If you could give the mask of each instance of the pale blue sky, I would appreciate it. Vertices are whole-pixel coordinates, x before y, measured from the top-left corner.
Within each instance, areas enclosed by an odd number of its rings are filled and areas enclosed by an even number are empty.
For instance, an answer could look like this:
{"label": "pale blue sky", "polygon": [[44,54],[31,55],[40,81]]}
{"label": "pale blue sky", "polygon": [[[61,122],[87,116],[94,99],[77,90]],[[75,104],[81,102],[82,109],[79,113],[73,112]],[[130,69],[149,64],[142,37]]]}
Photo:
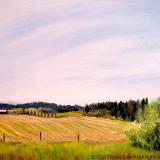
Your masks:
{"label": "pale blue sky", "polygon": [[44,0],[16,0],[12,1],[6,0],[0,0],[0,96],[0,101],[11,102],[20,102],[43,101],[54,102],[60,104],[82,104],[100,101],[113,100],[124,100],[132,98],[135,99],[145,97],[149,97],[150,100],[160,96],[160,4],[160,0]]}

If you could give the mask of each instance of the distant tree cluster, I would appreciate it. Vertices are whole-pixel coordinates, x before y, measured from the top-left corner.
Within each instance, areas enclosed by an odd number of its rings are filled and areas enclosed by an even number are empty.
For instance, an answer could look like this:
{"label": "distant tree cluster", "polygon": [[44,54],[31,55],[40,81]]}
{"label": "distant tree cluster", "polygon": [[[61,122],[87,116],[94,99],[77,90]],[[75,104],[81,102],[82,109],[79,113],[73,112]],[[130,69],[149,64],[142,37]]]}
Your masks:
{"label": "distant tree cluster", "polygon": [[45,117],[49,117],[47,118],[52,117],[56,117],[56,111],[55,113],[52,109],[48,108],[44,108],[34,109],[28,108],[30,109],[23,109],[23,113],[21,114],[33,115],[31,116]]}
{"label": "distant tree cluster", "polygon": [[73,105],[58,105],[54,103],[38,102],[33,102],[31,103],[19,104],[15,105],[9,104],[0,103],[0,109],[12,109],[14,108],[19,109],[17,108],[22,109],[26,109],[30,108],[41,109],[43,108],[44,109],[43,112],[47,112],[45,111],[48,110],[51,112],[51,111],[54,112],[62,112],[77,111],[80,109],[80,106],[76,105],[72,106]]}
{"label": "distant tree cluster", "polygon": [[121,118],[125,120],[129,120],[132,121],[136,119],[139,108],[143,113],[145,108],[145,107],[148,103],[148,98],[144,98],[141,100],[130,100],[125,102],[119,101],[121,102],[110,102],[94,103],[90,104],[85,106],[85,111],[86,115],[101,116],[115,116],[117,118]]}
{"label": "distant tree cluster", "polygon": [[78,111],[80,108],[80,106],[76,105],[75,106],[67,105],[60,105],[58,109],[58,112],[65,112],[74,111]]}

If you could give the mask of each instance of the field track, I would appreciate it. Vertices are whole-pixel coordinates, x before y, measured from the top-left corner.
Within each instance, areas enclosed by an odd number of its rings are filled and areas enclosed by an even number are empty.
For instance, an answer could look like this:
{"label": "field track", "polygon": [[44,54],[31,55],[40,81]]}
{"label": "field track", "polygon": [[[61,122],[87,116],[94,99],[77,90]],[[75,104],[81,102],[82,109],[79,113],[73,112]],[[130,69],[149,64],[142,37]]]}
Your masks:
{"label": "field track", "polygon": [[127,129],[134,127],[134,123],[132,122],[125,122],[117,120],[113,120],[100,118],[88,117],[75,117],[53,118],[42,118],[33,116],[21,115],[0,115],[0,140],[2,140],[2,136],[4,132],[6,136],[6,141],[15,141],[22,142],[35,141],[39,141],[39,133],[42,132],[42,140],[48,141],[52,141],[56,142],[61,141],[76,141],[77,139],[78,131],[80,135],[80,140],[91,141],[101,141],[99,142],[108,141],[122,141],[126,140],[126,137],[124,131]]}

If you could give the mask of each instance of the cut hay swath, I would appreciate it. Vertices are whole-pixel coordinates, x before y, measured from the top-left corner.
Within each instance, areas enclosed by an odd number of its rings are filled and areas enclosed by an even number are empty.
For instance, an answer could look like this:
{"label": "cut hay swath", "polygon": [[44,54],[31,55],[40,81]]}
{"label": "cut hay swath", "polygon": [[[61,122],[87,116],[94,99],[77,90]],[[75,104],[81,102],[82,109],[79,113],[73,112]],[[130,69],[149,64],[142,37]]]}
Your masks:
{"label": "cut hay swath", "polygon": [[78,133],[80,134],[80,141],[101,141],[99,142],[108,141],[122,141],[126,140],[125,131],[126,130],[130,128],[135,127],[135,124],[132,122],[127,122],[116,120],[105,119],[103,118],[85,117],[81,116],[77,117],[52,118],[44,118],[32,116],[22,115],[2,115],[4,116],[0,116],[0,140],[5,132],[6,137],[6,141],[15,141],[22,142],[35,141],[39,141],[39,133],[42,132],[42,140],[45,141],[51,141],[55,142],[64,141],[76,141]]}

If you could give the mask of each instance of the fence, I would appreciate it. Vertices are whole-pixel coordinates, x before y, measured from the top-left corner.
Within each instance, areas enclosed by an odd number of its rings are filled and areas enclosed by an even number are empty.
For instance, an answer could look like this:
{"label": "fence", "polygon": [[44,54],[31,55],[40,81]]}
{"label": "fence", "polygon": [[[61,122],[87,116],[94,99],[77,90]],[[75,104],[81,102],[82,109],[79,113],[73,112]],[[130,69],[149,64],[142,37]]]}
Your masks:
{"label": "fence", "polygon": [[[5,143],[7,138],[5,133],[3,133],[1,142]],[[39,132],[39,141],[42,141],[43,139],[42,132]],[[77,136],[77,142],[80,142],[80,133],[78,131]]]}

